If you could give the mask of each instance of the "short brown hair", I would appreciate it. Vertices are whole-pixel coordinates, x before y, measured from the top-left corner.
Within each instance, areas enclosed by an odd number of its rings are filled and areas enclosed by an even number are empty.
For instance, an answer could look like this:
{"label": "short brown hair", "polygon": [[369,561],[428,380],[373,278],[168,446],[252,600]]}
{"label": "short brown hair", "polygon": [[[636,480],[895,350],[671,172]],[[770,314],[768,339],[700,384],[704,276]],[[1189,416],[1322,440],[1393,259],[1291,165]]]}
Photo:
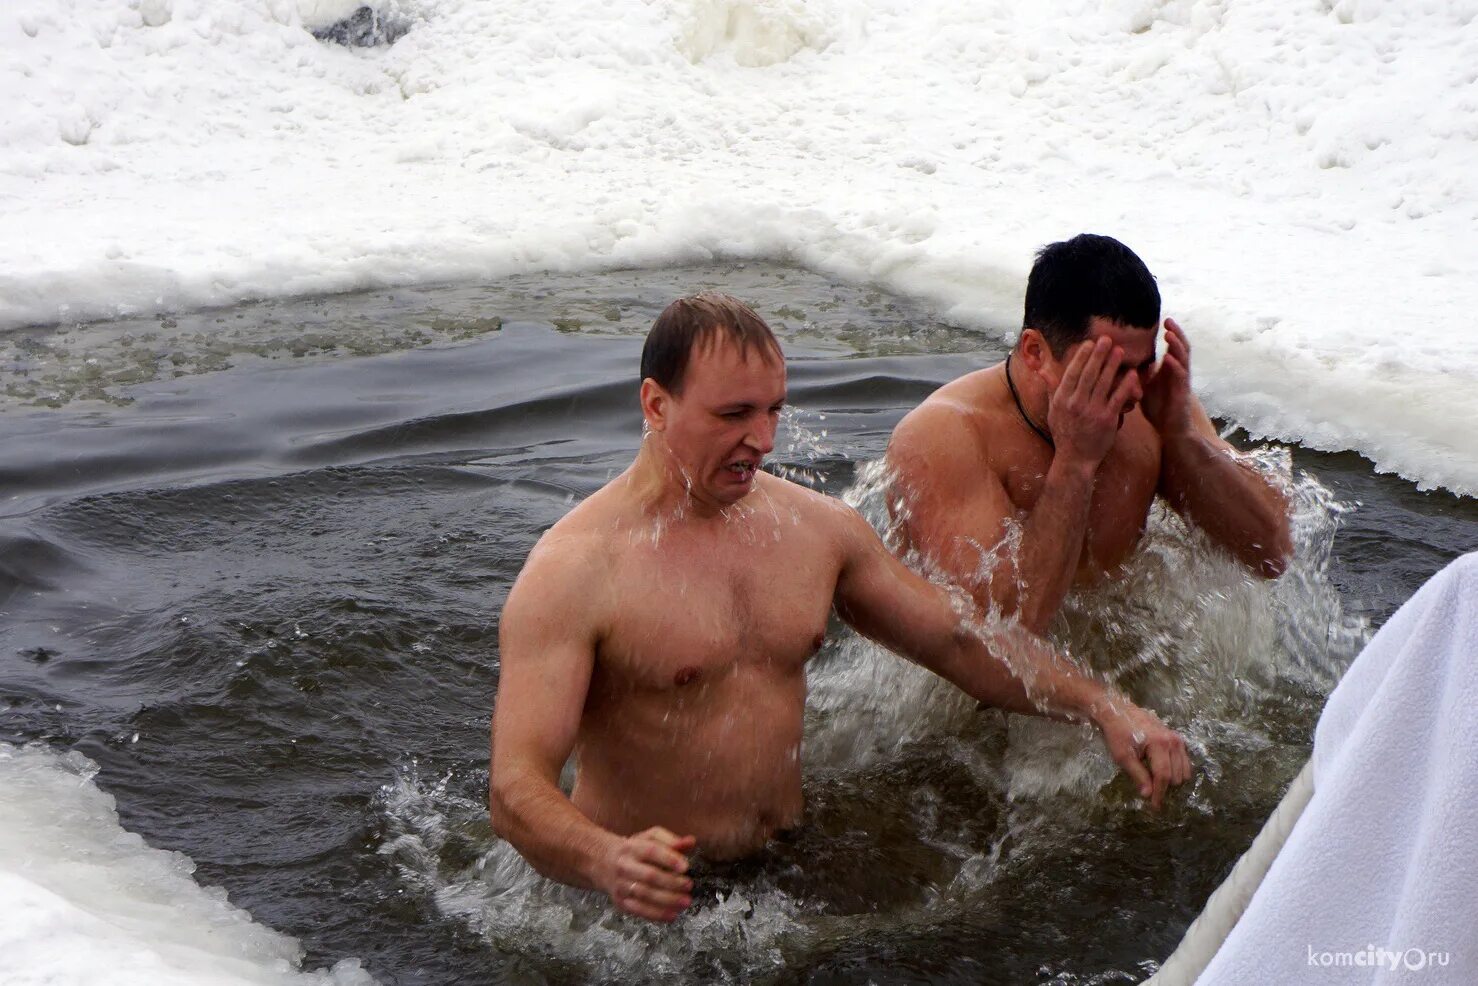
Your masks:
{"label": "short brown hair", "polygon": [[641,378],[650,378],[670,393],[679,393],[692,352],[720,337],[735,343],[745,357],[753,348],[783,361],[783,353],[771,329],[750,307],[730,295],[720,292],[705,292],[673,301],[658,316],[646,338],[641,359]]}

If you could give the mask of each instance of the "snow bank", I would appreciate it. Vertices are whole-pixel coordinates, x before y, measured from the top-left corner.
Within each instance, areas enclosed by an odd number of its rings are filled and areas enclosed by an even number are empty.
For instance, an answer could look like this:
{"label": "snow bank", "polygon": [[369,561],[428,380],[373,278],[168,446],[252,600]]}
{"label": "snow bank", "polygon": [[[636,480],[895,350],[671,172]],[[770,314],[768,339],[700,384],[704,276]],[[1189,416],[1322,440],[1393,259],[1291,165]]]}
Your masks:
{"label": "snow bank", "polygon": [[394,44],[358,49],[316,41],[310,33],[359,6],[338,0],[11,0],[0,13],[0,92],[8,109],[0,153],[0,327],[402,283],[489,277],[515,271],[668,264],[715,256],[780,258],[929,299],[954,320],[1001,334],[1012,332],[1033,249],[1084,229],[1118,235],[1146,258],[1194,342],[1197,386],[1210,408],[1256,431],[1327,449],[1355,449],[1421,484],[1478,493],[1478,349],[1469,329],[1478,303],[1478,0],[1044,0],[961,4],[940,0],[383,0],[370,5],[411,25]]}
{"label": "snow bank", "polygon": [[6,986],[106,983],[110,986],[372,986],[374,981],[351,960],[339,963],[331,972],[307,974],[295,970],[301,951],[296,941],[253,922],[247,913],[228,904],[222,891],[203,889],[190,878],[195,866],[183,855],[149,848],[141,838],[120,828],[112,799],[90,781],[97,767],[79,755],[62,758],[37,748],[19,748],[0,743],[0,914],[0,952]]}

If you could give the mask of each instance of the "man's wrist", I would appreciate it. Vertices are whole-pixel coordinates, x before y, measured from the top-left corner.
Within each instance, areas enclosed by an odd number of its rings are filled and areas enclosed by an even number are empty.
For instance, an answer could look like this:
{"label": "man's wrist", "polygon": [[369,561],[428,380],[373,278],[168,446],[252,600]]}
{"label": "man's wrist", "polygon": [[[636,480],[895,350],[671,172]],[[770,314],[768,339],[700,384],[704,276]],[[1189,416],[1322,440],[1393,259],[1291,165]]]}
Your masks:
{"label": "man's wrist", "polygon": [[1161,437],[1162,442],[1167,445],[1180,442],[1196,442],[1203,438],[1189,413],[1184,413],[1171,420],[1161,423],[1157,423],[1157,429]]}
{"label": "man's wrist", "polygon": [[589,888],[604,892],[608,890],[614,878],[613,868],[619,846],[624,839],[612,832],[598,827],[596,831],[590,835],[586,841],[581,854],[583,858],[579,868],[584,881]]}
{"label": "man's wrist", "polygon": [[1049,469],[1049,477],[1079,485],[1092,485],[1102,460],[1094,460],[1060,451],[1055,454]]}
{"label": "man's wrist", "polygon": [[1105,728],[1106,723],[1123,715],[1130,700],[1111,687],[1094,682],[1095,689],[1085,703],[1083,718],[1101,731]]}
{"label": "man's wrist", "polygon": [[1183,465],[1204,464],[1213,457],[1214,447],[1202,433],[1192,428],[1162,432],[1162,458],[1167,464],[1176,463]]}

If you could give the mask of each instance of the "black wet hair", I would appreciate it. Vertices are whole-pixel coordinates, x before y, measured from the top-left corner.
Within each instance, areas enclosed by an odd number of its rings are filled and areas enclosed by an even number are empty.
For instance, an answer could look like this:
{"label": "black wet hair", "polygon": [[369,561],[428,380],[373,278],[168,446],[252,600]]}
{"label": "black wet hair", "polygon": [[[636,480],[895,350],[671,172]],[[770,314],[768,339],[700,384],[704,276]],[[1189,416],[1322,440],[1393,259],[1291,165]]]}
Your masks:
{"label": "black wet hair", "polygon": [[1023,327],[1037,330],[1045,338],[1055,357],[1061,359],[1070,346],[1088,337],[1091,318],[1100,317],[1128,326],[1149,329],[1158,328],[1161,300],[1156,281],[1142,260],[1131,249],[1112,237],[1084,233],[1064,241],[1052,243],[1038,251],[1027,285]]}

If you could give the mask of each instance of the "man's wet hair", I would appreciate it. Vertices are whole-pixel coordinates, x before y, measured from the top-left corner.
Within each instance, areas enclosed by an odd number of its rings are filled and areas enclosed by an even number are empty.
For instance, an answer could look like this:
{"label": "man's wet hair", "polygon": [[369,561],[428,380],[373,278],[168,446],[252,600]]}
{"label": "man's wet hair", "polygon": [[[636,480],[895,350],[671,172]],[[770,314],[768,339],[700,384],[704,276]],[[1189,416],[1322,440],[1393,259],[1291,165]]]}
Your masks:
{"label": "man's wet hair", "polygon": [[646,337],[641,359],[641,378],[650,378],[670,393],[680,394],[685,374],[693,352],[721,340],[727,340],[737,346],[745,358],[752,350],[783,362],[783,354],[778,342],[766,322],[748,306],[730,295],[720,292],[706,292],[674,300],[660,314]]}
{"label": "man's wet hair", "polygon": [[1091,318],[1098,316],[1131,327],[1155,329],[1159,322],[1161,300],[1156,281],[1142,260],[1129,248],[1112,237],[1094,234],[1083,234],[1045,246],[1038,252],[1027,283],[1023,328],[1036,329],[1045,338],[1055,357],[1061,359],[1070,346],[1088,337]]}

